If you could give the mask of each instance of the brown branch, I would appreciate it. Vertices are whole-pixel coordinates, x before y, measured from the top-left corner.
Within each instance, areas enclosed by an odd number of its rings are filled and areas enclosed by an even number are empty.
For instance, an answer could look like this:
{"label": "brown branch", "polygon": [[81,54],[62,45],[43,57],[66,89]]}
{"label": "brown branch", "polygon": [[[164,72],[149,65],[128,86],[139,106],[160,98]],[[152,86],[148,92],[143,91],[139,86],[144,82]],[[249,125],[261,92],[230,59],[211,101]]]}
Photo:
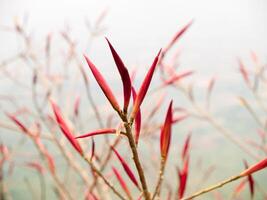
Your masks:
{"label": "brown branch", "polygon": [[133,155],[133,158],[136,168],[138,172],[139,178],[142,185],[142,189],[143,189],[144,196],[146,200],[150,200],[151,199],[150,194],[148,190],[144,173],[143,169],[141,165],[139,157],[136,146],[134,139],[132,134],[131,123],[128,123],[128,119],[127,121],[126,117],[122,116],[123,121],[125,122],[124,124],[126,131],[126,135],[128,139],[129,144]]}
{"label": "brown branch", "polygon": [[163,156],[161,159],[161,161],[159,173],[157,184],[155,190],[153,194],[152,200],[154,200],[158,194],[159,197],[160,195],[160,190],[163,179],[164,173],[165,168],[166,160]]}

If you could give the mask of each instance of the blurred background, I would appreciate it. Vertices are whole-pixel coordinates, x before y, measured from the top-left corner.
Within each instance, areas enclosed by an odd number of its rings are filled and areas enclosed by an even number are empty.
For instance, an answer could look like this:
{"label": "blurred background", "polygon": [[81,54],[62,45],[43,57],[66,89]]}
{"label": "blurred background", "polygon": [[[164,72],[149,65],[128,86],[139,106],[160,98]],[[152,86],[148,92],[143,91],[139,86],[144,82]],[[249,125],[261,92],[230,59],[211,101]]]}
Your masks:
{"label": "blurred background", "polygon": [[[216,80],[209,104],[209,111],[204,107],[202,111],[209,113],[217,120],[215,124],[191,117],[184,122],[175,126],[172,155],[170,161],[175,166],[177,155],[188,132],[192,131],[192,164],[191,181],[188,191],[195,191],[196,186],[201,187],[230,176],[243,169],[242,159],[246,159],[253,163],[253,159],[228,140],[224,133],[220,135],[221,127],[227,129],[221,131],[233,135],[259,155],[266,155],[248,144],[252,139],[255,143],[259,138],[256,132],[266,128],[266,85],[265,78],[256,92],[245,84],[241,73],[239,59],[247,68],[255,88],[258,83],[252,74],[263,73],[267,60],[267,4],[265,0],[204,0],[200,1],[186,0],[148,0],[144,1],[102,0],[0,0],[0,93],[1,125],[0,139],[2,143],[19,152],[14,160],[16,166],[14,172],[7,181],[11,196],[15,199],[29,199],[30,194],[25,194],[27,182],[33,180],[37,181],[32,172],[21,167],[22,163],[38,156],[31,152],[34,148],[30,141],[24,140],[24,136],[9,128],[13,125],[7,117],[5,113],[16,113],[24,109],[30,110],[32,117],[21,116],[27,125],[32,124],[36,113],[40,112],[33,105],[35,92],[40,100],[38,107],[44,107],[45,112],[52,114],[49,106],[40,103],[47,92],[57,101],[68,117],[77,96],[81,99],[81,104],[79,132],[84,132],[98,127],[91,104],[87,102],[85,89],[78,66],[84,69],[88,77],[92,94],[103,118],[107,119],[112,111],[89,71],[83,59],[83,54],[89,55],[110,84],[118,97],[122,97],[120,80],[104,37],[110,40],[131,72],[136,71],[136,84],[138,88],[156,53],[167,45],[176,33],[193,19],[193,23],[170,52],[178,58],[175,62],[178,72],[193,70],[194,74],[183,81],[184,87],[189,89],[193,84],[196,107],[180,92],[172,88],[167,89],[165,100],[155,120],[162,121],[170,99],[174,99],[175,107],[184,108],[194,114],[199,114],[197,108],[207,103],[206,93],[211,80]],[[201,165],[206,170],[213,173],[209,180],[202,185],[201,180],[193,180],[199,173],[197,168]],[[162,95],[161,91],[146,98],[144,111]],[[257,181],[265,188],[266,172],[257,176]],[[56,166],[66,167],[59,154],[55,152]],[[158,151],[158,135],[149,140],[156,152]],[[152,83],[152,91],[162,82],[158,73]],[[220,192],[225,196],[235,186],[228,186]],[[39,83],[34,90],[32,86],[34,76],[38,78]],[[150,152],[145,148],[141,148],[145,158]],[[253,107],[253,113],[248,110],[246,101]],[[47,147],[53,151],[54,147],[46,141]],[[4,173],[8,174],[9,167],[4,167]],[[248,191],[242,196],[247,199]],[[213,199],[212,195],[203,199]],[[260,194],[256,199],[264,199]],[[52,89],[55,82],[57,89]],[[171,171],[166,176],[171,178]],[[47,75],[47,79],[42,77],[43,74]],[[96,139],[101,144],[102,139]],[[216,126],[217,121],[221,126]],[[166,57],[171,60],[172,56]],[[73,124],[73,119],[69,117]]]}

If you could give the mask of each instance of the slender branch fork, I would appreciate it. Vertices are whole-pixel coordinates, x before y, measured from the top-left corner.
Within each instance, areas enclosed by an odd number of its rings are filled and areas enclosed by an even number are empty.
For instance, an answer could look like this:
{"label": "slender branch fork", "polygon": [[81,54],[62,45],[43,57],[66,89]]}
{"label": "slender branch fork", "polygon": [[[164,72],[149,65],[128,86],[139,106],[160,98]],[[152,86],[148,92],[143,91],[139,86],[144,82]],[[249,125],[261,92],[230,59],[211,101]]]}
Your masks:
{"label": "slender branch fork", "polygon": [[[129,144],[132,152],[133,158],[139,177],[141,183],[144,196],[146,200],[151,200],[150,193],[149,193],[143,168],[142,167],[137,150],[137,149],[132,132],[132,123],[129,123],[128,120],[127,116],[127,112],[124,112],[118,111],[118,113],[121,119],[124,123],[124,125],[126,132],[125,134],[128,139]],[[83,156],[85,160],[90,166],[95,173],[104,181],[107,185],[120,199],[125,200],[126,198],[121,195],[114,187],[103,175],[101,171],[96,168],[90,159],[85,156]]]}

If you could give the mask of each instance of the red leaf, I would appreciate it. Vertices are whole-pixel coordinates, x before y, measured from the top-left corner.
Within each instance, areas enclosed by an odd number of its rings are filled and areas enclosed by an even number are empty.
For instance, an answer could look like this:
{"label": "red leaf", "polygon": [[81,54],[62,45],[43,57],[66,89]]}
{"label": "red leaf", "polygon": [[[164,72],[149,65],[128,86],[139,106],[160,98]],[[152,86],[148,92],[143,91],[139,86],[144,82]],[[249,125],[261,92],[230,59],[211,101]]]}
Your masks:
{"label": "red leaf", "polygon": [[192,19],[191,21],[180,30],[179,30],[170,42],[163,51],[164,55],[169,49],[170,51],[170,49],[177,41],[187,30],[191,25],[192,25],[193,21]]}
{"label": "red leaf", "polygon": [[45,156],[48,163],[49,170],[50,170],[52,174],[55,174],[55,165],[53,157],[51,156],[52,155],[47,152],[49,151],[46,151]]}
{"label": "red leaf", "polygon": [[240,174],[240,176],[247,176],[263,169],[267,167],[267,158],[264,159],[252,166],[247,169]]}
{"label": "red leaf", "polygon": [[173,116],[172,124],[178,123],[179,122],[187,118],[188,116],[188,114],[185,114],[180,116],[174,117]]}
{"label": "red leaf", "polygon": [[120,184],[123,189],[129,198],[130,199],[132,199],[130,191],[127,186],[125,182],[120,174],[116,169],[117,168],[112,167],[112,169]]}
{"label": "red leaf", "polygon": [[[254,180],[251,174],[249,175],[248,176],[249,187],[250,189],[251,199],[253,199],[254,193]],[[248,165],[246,161],[244,161],[245,168],[247,169],[248,167]]]}
{"label": "red leaf", "polygon": [[259,59],[257,55],[254,51],[252,51],[250,52],[251,56],[251,57],[253,61],[256,65],[259,65]]}
{"label": "red leaf", "polygon": [[27,166],[32,168],[36,170],[41,174],[45,173],[44,172],[44,168],[38,163],[36,162],[29,162],[25,164],[27,165]]}
{"label": "red leaf", "polygon": [[118,103],[113,93],[105,80],[101,74],[95,66],[89,59],[89,58],[84,55],[84,56],[89,67],[95,78],[102,90],[104,94],[107,98],[114,109],[119,112],[120,110],[119,104]]}
{"label": "red leaf", "polygon": [[62,116],[60,110],[56,104],[51,100],[50,101],[51,105],[58,124],[59,125],[61,130],[72,145],[77,151],[78,153],[82,155],[83,153],[82,149],[80,145],[75,139],[71,131],[65,122],[65,121]]}
{"label": "red leaf", "polygon": [[[141,109],[139,109],[137,113],[134,121],[135,125],[135,142],[137,146],[138,144],[140,134],[141,126]],[[132,86],[133,101],[134,103],[136,100],[136,93],[134,88]]]}
{"label": "red leaf", "polygon": [[188,135],[184,144],[183,150],[182,153],[182,160],[184,161],[189,154],[188,152],[190,147],[190,145],[191,133],[189,134]]}
{"label": "red leaf", "polygon": [[99,200],[94,194],[90,192],[90,191],[89,189],[85,197],[85,200]]}
{"label": "red leaf", "polygon": [[7,114],[8,117],[21,129],[21,131],[27,134],[29,134],[28,130],[24,124],[16,118],[17,117],[11,114]]}
{"label": "red leaf", "polygon": [[44,145],[41,141],[40,137],[38,136],[33,138],[35,143],[41,152],[44,152],[42,153],[46,152],[46,149]]}
{"label": "red leaf", "polygon": [[192,71],[189,71],[185,72],[178,74],[173,75],[172,77],[167,80],[164,81],[164,85],[162,86],[164,86],[168,85],[173,84],[178,81],[179,81],[183,78],[191,75],[195,72]]}
{"label": "red leaf", "polygon": [[52,157],[44,145],[41,141],[40,137],[38,136],[36,137],[34,137],[34,141],[36,145],[37,145],[39,149],[44,155],[47,161],[49,169],[52,174],[55,174],[55,165],[53,157]]}
{"label": "red leaf", "polygon": [[125,161],[116,150],[115,148],[111,147],[114,152],[122,165],[125,171],[130,179],[134,184],[134,186],[135,184],[138,189],[139,187],[139,186],[134,174],[128,165]]}
{"label": "red leaf", "polygon": [[131,80],[129,74],[129,73],[123,62],[120,57],[115,50],[107,38],[106,38],[115,62],[118,70],[120,74],[123,85],[124,99],[124,112],[126,112],[128,108],[129,103],[131,95]]}
{"label": "red leaf", "polygon": [[92,131],[94,132],[86,133],[86,134],[75,137],[76,139],[89,137],[97,135],[108,134],[112,134],[116,133],[116,129],[99,129],[101,130]]}
{"label": "red leaf", "polygon": [[236,188],[235,188],[234,192],[233,197],[235,197],[243,190],[245,185],[247,181],[248,180],[242,180]]}
{"label": "red leaf", "polygon": [[131,118],[134,119],[138,111],[139,110],[142,103],[147,92],[153,76],[155,69],[157,65],[158,61],[161,51],[161,49],[155,58],[141,86],[136,97],[135,104],[134,102],[133,109],[131,114]]}
{"label": "red leaf", "polygon": [[243,63],[239,58],[238,60],[239,68],[241,75],[242,73],[243,78],[248,85],[250,82],[249,78],[248,73]]}
{"label": "red leaf", "polygon": [[164,124],[162,128],[161,129],[160,141],[161,155],[163,157],[166,159],[168,154],[171,138],[171,134],[172,116],[172,105],[173,101],[171,101],[169,105],[168,110],[166,115]]}
{"label": "red leaf", "polygon": [[184,165],[182,171],[179,170],[179,169],[178,167],[179,182],[179,187],[178,191],[179,199],[181,199],[184,195],[186,188],[188,173],[189,161],[189,157],[187,157],[184,163]]}

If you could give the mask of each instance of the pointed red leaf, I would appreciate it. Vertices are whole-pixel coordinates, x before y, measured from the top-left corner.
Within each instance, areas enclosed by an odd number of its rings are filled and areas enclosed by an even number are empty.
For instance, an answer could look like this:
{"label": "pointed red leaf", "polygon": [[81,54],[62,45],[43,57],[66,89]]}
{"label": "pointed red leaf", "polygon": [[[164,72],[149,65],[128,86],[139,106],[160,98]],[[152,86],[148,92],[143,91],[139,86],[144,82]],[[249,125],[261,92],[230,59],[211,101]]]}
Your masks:
{"label": "pointed red leaf", "polygon": [[125,182],[120,174],[116,169],[117,168],[112,167],[112,169],[120,184],[123,189],[129,198],[130,199],[132,199],[130,191],[127,186]]}
{"label": "pointed red leaf", "polygon": [[84,56],[89,67],[100,87],[112,106],[116,111],[120,111],[120,108],[118,103],[113,93],[105,80],[94,64],[92,63],[88,57],[84,55]]}
{"label": "pointed red leaf", "polygon": [[61,130],[65,136],[76,150],[77,150],[78,153],[82,155],[83,153],[82,149],[80,145],[75,139],[71,131],[67,125],[64,119],[63,118],[59,108],[58,107],[51,99],[50,101],[51,105],[58,124]]}
{"label": "pointed red leaf", "polygon": [[107,41],[111,51],[113,57],[116,64],[118,70],[120,74],[123,85],[124,99],[124,111],[126,112],[128,108],[129,103],[131,94],[131,80],[129,74],[129,73],[123,62],[120,57],[115,50],[107,38],[106,39]]}
{"label": "pointed red leaf", "polygon": [[102,23],[104,19],[105,19],[107,15],[109,10],[106,8],[104,8],[97,17],[95,21],[94,26],[98,28],[101,28]]}
{"label": "pointed red leaf", "polygon": [[38,163],[36,162],[29,162],[25,164],[27,165],[27,166],[32,168],[36,170],[41,174],[45,173],[44,172],[44,168]]}
{"label": "pointed red leaf", "polygon": [[88,133],[75,137],[75,139],[77,139],[89,137],[97,135],[110,134],[114,134],[116,133],[116,129],[101,129]]}
{"label": "pointed red leaf", "polygon": [[185,114],[180,116],[174,117],[173,116],[172,124],[178,123],[178,122],[182,121],[188,117],[188,114]]}
{"label": "pointed red leaf", "polygon": [[267,167],[267,158],[264,159],[252,166],[247,169],[240,174],[240,176],[247,176],[263,169]]}
{"label": "pointed red leaf", "polygon": [[164,124],[161,129],[160,141],[161,155],[163,157],[166,159],[168,154],[171,138],[171,134],[172,118],[172,105],[173,101],[171,101],[169,105],[168,110],[166,115]]}
{"label": "pointed red leaf", "polygon": [[[140,134],[141,126],[141,109],[139,109],[137,113],[134,121],[135,125],[135,142],[137,146],[138,144]],[[133,101],[134,103],[136,99],[136,93],[134,88],[132,86]]]}
{"label": "pointed red leaf", "polygon": [[[253,199],[254,193],[254,180],[251,174],[247,176],[249,184],[250,191],[251,197],[251,199]],[[248,165],[246,161],[244,161],[245,168],[247,169],[248,167]]]}
{"label": "pointed red leaf", "polygon": [[161,51],[161,49],[155,58],[147,74],[140,88],[136,97],[135,104],[134,102],[133,109],[131,114],[131,118],[134,119],[138,111],[139,110],[142,103],[150,85],[155,69],[157,65],[158,61]]}
{"label": "pointed red leaf", "polygon": [[188,152],[190,147],[190,145],[191,133],[189,134],[188,135],[184,144],[183,150],[182,153],[182,160],[184,161],[189,154]]}
{"label": "pointed red leaf", "polygon": [[179,184],[179,188],[178,191],[179,199],[181,199],[184,195],[186,188],[187,181],[188,175],[189,161],[189,157],[186,157],[186,161],[185,159],[184,164],[182,171],[181,169],[180,171],[178,167]]}
{"label": "pointed red leaf", "polygon": [[35,143],[38,147],[39,149],[43,154],[47,162],[48,166],[49,169],[52,174],[55,174],[55,165],[53,157],[51,155],[46,148],[42,142],[40,137],[38,136],[36,136],[33,138]]}
{"label": "pointed red leaf", "polygon": [[164,86],[172,84],[174,84],[174,83],[179,81],[185,77],[192,75],[194,72],[192,71],[188,71],[178,74],[173,75],[172,77],[167,80],[164,81]]}
{"label": "pointed red leaf", "polygon": [[48,163],[48,165],[49,169],[52,174],[55,174],[55,163],[53,157],[48,153],[50,152],[46,151],[45,156]]}
{"label": "pointed red leaf", "polygon": [[247,84],[250,84],[249,76],[247,71],[243,63],[239,58],[238,60],[239,68],[241,75],[242,73],[243,78]]}
{"label": "pointed red leaf", "polygon": [[181,38],[181,37],[187,30],[192,24],[194,20],[191,20],[191,21],[180,30],[179,30],[170,42],[163,51],[165,53],[169,50],[170,50],[171,47],[176,43],[179,38]]}
{"label": "pointed red leaf", "polygon": [[99,200],[96,196],[96,194],[95,196],[92,192],[91,193],[89,189],[87,193],[85,196],[85,200]]}
{"label": "pointed red leaf", "polygon": [[186,174],[184,174],[179,171],[178,173],[179,175],[179,186],[178,193],[179,199],[183,199],[182,198],[184,195],[185,190],[186,182],[187,179]]}
{"label": "pointed red leaf", "polygon": [[259,59],[257,54],[253,51],[251,51],[250,54],[253,61],[256,65],[259,65]]}
{"label": "pointed red leaf", "polygon": [[17,119],[15,115],[9,114],[6,115],[21,129],[21,131],[27,134],[29,133],[27,128],[26,127],[21,121]]}
{"label": "pointed red leaf", "polygon": [[114,152],[122,165],[126,173],[130,179],[134,184],[134,186],[135,184],[138,189],[139,187],[139,186],[136,178],[134,174],[128,165],[125,161],[116,150],[115,148],[111,147]]}
{"label": "pointed red leaf", "polygon": [[238,186],[234,189],[233,196],[234,197],[235,197],[243,190],[244,190],[245,185],[247,182],[247,180],[245,179],[241,181]]}

